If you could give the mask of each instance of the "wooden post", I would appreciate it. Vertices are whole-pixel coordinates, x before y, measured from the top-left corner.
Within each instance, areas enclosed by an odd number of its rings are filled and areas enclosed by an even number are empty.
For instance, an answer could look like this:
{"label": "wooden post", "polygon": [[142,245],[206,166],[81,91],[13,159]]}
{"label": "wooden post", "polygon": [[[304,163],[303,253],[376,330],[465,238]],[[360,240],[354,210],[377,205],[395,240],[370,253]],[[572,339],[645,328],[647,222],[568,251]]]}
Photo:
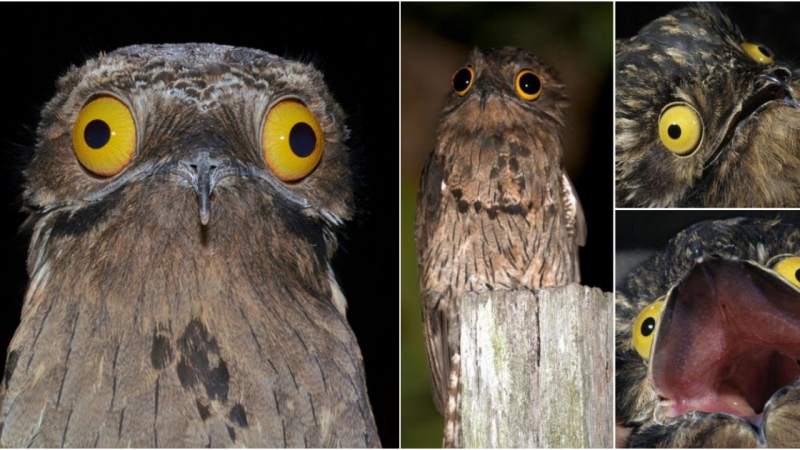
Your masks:
{"label": "wooden post", "polygon": [[533,291],[521,290],[466,294],[460,300],[461,334],[461,401],[462,443],[465,448],[613,448],[613,298],[598,289],[572,284],[567,286]]}

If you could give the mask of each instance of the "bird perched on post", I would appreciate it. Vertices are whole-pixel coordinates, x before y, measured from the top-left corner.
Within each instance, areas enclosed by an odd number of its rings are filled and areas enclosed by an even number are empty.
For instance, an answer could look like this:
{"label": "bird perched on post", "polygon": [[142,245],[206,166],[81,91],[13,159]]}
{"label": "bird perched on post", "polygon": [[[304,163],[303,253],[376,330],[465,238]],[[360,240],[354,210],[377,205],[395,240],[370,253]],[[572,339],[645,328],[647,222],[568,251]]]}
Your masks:
{"label": "bird perched on post", "polygon": [[286,60],[258,50],[205,44],[131,46],[103,55],[69,71],[58,83],[58,92],[43,110],[34,157],[25,171],[25,206],[32,235],[28,261],[30,283],[24,302],[21,323],[11,343],[1,392],[0,443],[3,447],[225,447],[363,447],[380,445],[366,391],[360,350],[345,317],[346,303],[329,264],[337,245],[337,230],[353,213],[350,160],[343,112],[326,87],[321,73],[307,64]]}
{"label": "bird perched on post", "polygon": [[618,207],[797,207],[800,203],[800,115],[798,71],[763,45],[748,40],[728,18],[715,7],[702,4],[680,10],[651,22],[632,38],[618,41],[616,53],[616,202]]}
{"label": "bird perched on post", "polygon": [[800,294],[800,229],[795,224],[766,219],[739,218],[726,220],[701,222],[681,232],[649,260],[636,269],[616,291],[616,422],[631,431],[629,446],[650,448],[699,447],[797,447],[800,443]]}
{"label": "bird perched on post", "polygon": [[585,244],[586,230],[582,208],[562,163],[562,137],[568,100],[554,70],[526,51],[512,47],[481,51],[476,49],[470,54],[464,67],[456,71],[452,79],[453,89],[446,102],[438,128],[437,143],[423,170],[416,214],[416,234],[427,351],[435,404],[446,417],[444,445],[460,446],[458,396],[460,327],[458,313],[459,298],[466,292],[481,292],[499,289],[537,289],[548,286],[560,286],[579,280],[577,246]]}

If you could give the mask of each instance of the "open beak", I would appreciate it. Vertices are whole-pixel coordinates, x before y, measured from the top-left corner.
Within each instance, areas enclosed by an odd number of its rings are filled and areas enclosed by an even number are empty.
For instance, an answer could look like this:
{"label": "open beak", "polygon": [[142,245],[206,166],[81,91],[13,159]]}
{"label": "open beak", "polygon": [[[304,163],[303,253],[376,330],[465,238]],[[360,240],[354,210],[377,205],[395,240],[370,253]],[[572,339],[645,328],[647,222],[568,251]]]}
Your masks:
{"label": "open beak", "polygon": [[770,401],[782,388],[795,382],[800,376],[800,290],[776,273],[754,262],[729,260],[715,257],[706,257],[697,262],[687,276],[670,291],[658,322],[650,359],[649,376],[655,390],[662,399],[655,414],[662,419],[674,418],[692,411],[727,414],[739,417],[759,426]]}

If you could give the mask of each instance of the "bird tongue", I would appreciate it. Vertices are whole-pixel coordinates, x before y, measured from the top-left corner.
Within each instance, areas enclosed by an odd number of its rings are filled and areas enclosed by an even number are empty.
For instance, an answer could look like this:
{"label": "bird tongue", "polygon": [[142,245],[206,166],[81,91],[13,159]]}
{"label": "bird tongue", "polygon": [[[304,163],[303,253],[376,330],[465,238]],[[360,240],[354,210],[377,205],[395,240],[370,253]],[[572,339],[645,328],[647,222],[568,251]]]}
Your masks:
{"label": "bird tongue", "polygon": [[690,411],[721,412],[732,414],[756,422],[769,398],[779,389],[800,377],[800,292],[773,272],[751,263],[710,258],[696,264],[684,281],[670,292],[659,323],[650,364],[650,376],[655,390],[664,400],[659,409],[659,416],[676,417]]}

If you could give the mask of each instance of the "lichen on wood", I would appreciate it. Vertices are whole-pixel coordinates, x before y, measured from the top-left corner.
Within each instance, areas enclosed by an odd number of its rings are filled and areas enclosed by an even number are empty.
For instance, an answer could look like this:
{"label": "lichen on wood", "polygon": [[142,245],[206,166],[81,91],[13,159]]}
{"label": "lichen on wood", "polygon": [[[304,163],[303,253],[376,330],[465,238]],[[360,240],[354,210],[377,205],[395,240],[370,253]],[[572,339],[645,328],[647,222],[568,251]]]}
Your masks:
{"label": "lichen on wood", "polygon": [[465,448],[497,447],[520,448],[607,448],[613,447],[613,324],[613,303],[610,294],[576,284],[534,291],[522,290],[465,294],[460,300],[461,334],[461,401],[462,443]]}

